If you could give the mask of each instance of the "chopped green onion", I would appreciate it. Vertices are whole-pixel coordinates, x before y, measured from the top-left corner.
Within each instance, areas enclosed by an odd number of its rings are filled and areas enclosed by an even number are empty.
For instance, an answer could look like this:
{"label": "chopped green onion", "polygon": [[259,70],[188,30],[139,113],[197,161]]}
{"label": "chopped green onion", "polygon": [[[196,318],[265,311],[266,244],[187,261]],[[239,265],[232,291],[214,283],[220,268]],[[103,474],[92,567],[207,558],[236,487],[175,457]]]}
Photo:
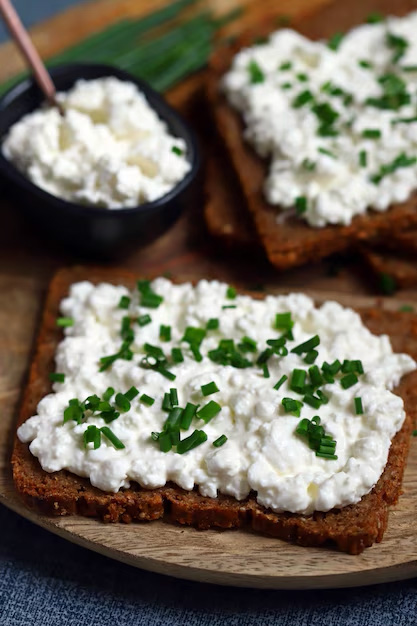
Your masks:
{"label": "chopped green onion", "polygon": [[292,103],[292,107],[295,108],[300,108],[315,99],[314,98],[312,92],[309,90],[305,90],[297,95],[293,101]]}
{"label": "chopped green onion", "polygon": [[417,72],[417,65],[406,65],[408,66],[403,66],[402,65],[401,70],[407,73],[416,72]]}
{"label": "chopped green onion", "polygon": [[243,352],[256,352],[257,348],[257,344],[256,341],[247,336],[245,336],[240,340],[242,341],[238,344],[238,348]]}
{"label": "chopped green onion", "polygon": [[417,430],[413,430],[412,435],[413,437],[417,437]]}
{"label": "chopped green onion", "polygon": [[206,327],[207,330],[217,330],[219,327],[219,320],[216,318],[212,318],[208,320]]}
{"label": "chopped green onion", "polygon": [[305,363],[310,364],[314,363],[314,362],[317,358],[319,354],[317,350],[312,350],[308,351],[303,359]]}
{"label": "chopped green onion", "polygon": [[171,398],[169,393],[164,393],[164,395],[162,403],[162,410],[167,411],[171,411],[173,407],[171,403]]}
{"label": "chopped green onion", "polygon": [[146,314],[139,317],[138,316],[137,323],[140,324],[138,325],[142,327],[150,323],[151,323],[152,319],[151,318],[148,314]]}
{"label": "chopped green onion", "polygon": [[392,120],[391,122],[392,124],[396,124],[400,123],[409,124],[417,122],[417,116],[411,116],[413,117],[401,118],[397,118]]}
{"label": "chopped green onion", "polygon": [[315,335],[315,336],[293,348],[290,352],[300,355],[306,352],[308,352],[315,348],[320,344],[320,339],[318,335]]}
{"label": "chopped green onion", "polygon": [[374,66],[369,61],[365,60],[360,60],[358,63],[360,67],[364,68],[365,69],[370,69]]}
{"label": "chopped green onion", "polygon": [[65,382],[65,374],[63,373],[50,373],[49,376],[50,381],[54,382],[63,383]]}
{"label": "chopped green onion", "polygon": [[222,308],[223,310],[230,309],[236,309],[237,307],[237,305],[223,305]]}
{"label": "chopped green onion", "polygon": [[202,342],[206,335],[206,330],[201,328],[195,327],[187,327],[185,331],[184,335],[181,341],[189,343],[190,345],[194,345],[198,347],[200,346]]}
{"label": "chopped green onion", "polygon": [[218,387],[214,381],[211,382],[201,386],[201,390],[203,395],[206,396],[210,395],[219,391]]}
{"label": "chopped green onion", "polygon": [[115,410],[114,408],[110,408],[110,410],[104,411],[101,412],[99,416],[107,423],[110,423],[116,419],[120,416],[120,413]]}
{"label": "chopped green onion", "polygon": [[378,139],[380,138],[382,134],[380,130],[378,129],[370,129],[370,128],[362,131],[362,136],[363,138],[372,139]]}
{"label": "chopped green onion", "polygon": [[207,436],[205,432],[200,430],[195,430],[190,436],[180,441],[177,447],[177,454],[183,454],[207,441]]}
{"label": "chopped green onion", "polygon": [[411,167],[417,163],[417,157],[409,157],[404,153],[402,153],[397,157],[390,163],[381,166],[379,172],[371,177],[371,181],[375,184],[380,183],[383,178],[388,175],[394,173],[398,169],[406,167]]}
{"label": "chopped green onion", "polygon": [[362,400],[360,397],[356,397],[354,398],[355,412],[358,416],[359,415],[363,414],[363,409]]}
{"label": "chopped green onion", "polygon": [[290,389],[298,393],[303,393],[305,383],[306,375],[306,370],[294,369],[292,373],[290,384]]}
{"label": "chopped green onion", "polygon": [[128,400],[128,401],[132,401],[139,393],[139,392],[136,387],[132,386],[124,395]]}
{"label": "chopped green onion", "polygon": [[114,394],[114,390],[113,387],[107,387],[106,391],[103,394],[103,400],[107,403]]}
{"label": "chopped green onion", "polygon": [[148,405],[146,406],[151,406],[154,404],[155,400],[155,399],[144,393],[144,394],[141,395],[140,400],[142,403]]}
{"label": "chopped green onion", "polygon": [[145,343],[143,347],[147,355],[152,357],[159,361],[159,360],[166,361],[165,356],[163,351],[160,347],[147,343]]}
{"label": "chopped green onion", "polygon": [[131,299],[127,296],[125,295],[121,297],[119,302],[118,307],[122,309],[128,309],[130,305]]}
{"label": "chopped green onion", "polygon": [[337,51],[344,37],[344,34],[340,32],[337,32],[329,39],[327,44],[330,49],[334,51]]}
{"label": "chopped green onion", "polygon": [[164,299],[160,296],[154,293],[147,293],[149,294],[144,294],[142,295],[140,305],[149,308],[158,308]]}
{"label": "chopped green onion", "polygon": [[116,405],[121,411],[126,412],[130,410],[131,406],[129,399],[123,394],[121,393],[117,393],[115,397],[115,403]]}
{"label": "chopped green onion", "polygon": [[283,375],[274,386],[273,388],[276,390],[279,390],[280,388],[285,382],[288,378],[288,376],[287,375]]}
{"label": "chopped green onion", "polygon": [[304,196],[300,196],[295,199],[295,206],[296,212],[299,216],[307,211],[307,198]]}
{"label": "chopped green onion", "polygon": [[207,404],[197,411],[197,416],[201,419],[207,423],[212,419],[219,414],[222,408],[219,404],[212,400]]}
{"label": "chopped green onion", "polygon": [[334,454],[323,453],[318,451],[316,453],[317,458],[318,457],[325,458],[329,460],[337,460],[338,458],[338,456]]}
{"label": "chopped green onion", "polygon": [[358,382],[358,377],[353,373],[349,373],[341,378],[340,381],[341,385],[344,389],[348,389],[354,385]]}
{"label": "chopped green onion", "polygon": [[287,71],[291,69],[292,67],[292,62],[290,61],[286,61],[280,64],[282,65],[279,66],[279,70],[283,71]]}
{"label": "chopped green onion", "polygon": [[316,409],[320,407],[322,403],[320,399],[314,395],[308,394],[303,397],[303,402]]}
{"label": "chopped green onion", "polygon": [[414,312],[414,307],[410,305],[402,305],[399,309],[400,312]]}
{"label": "chopped green onion", "polygon": [[284,313],[277,313],[275,317],[275,326],[274,324],[275,329],[280,330],[290,330],[293,328],[294,324],[290,312],[286,312]]}
{"label": "chopped green onion", "polygon": [[328,404],[329,400],[329,399],[321,390],[318,390],[317,389],[316,394],[319,398],[322,404]]}
{"label": "chopped green onion", "polygon": [[179,403],[178,398],[178,393],[176,388],[170,388],[169,396],[170,398],[171,407],[178,406]]}
{"label": "chopped green onion", "polygon": [[367,153],[365,150],[361,150],[359,154],[359,165],[362,167],[366,167],[367,165]]}
{"label": "chopped green onion", "polygon": [[94,449],[98,449],[101,444],[101,439],[100,430],[94,425],[89,425],[83,434],[84,446],[87,447],[88,443],[93,443]]}
{"label": "chopped green onion", "polygon": [[172,443],[171,438],[169,433],[161,433],[158,438],[160,451],[166,453],[170,451],[172,447]]}
{"label": "chopped green onion", "polygon": [[230,286],[227,289],[226,293],[226,297],[229,299],[235,299],[237,294],[236,290],[234,287]]}
{"label": "chopped green onion", "polygon": [[296,76],[299,81],[302,82],[308,82],[308,75],[304,73],[298,73]]}
{"label": "chopped green onion", "polygon": [[290,89],[292,88],[292,84],[288,82],[281,84],[281,89],[286,90]]}
{"label": "chopped green onion", "polygon": [[228,440],[227,436],[223,434],[224,435],[222,435],[214,441],[212,445],[215,447],[220,447],[224,445],[227,441]]}
{"label": "chopped green onion", "polygon": [[269,369],[267,363],[264,363],[260,366],[262,367],[263,375],[264,378],[270,378],[270,374]]}
{"label": "chopped green onion", "polygon": [[387,295],[391,295],[395,293],[397,286],[395,278],[390,275],[386,273],[381,273],[379,277],[380,287],[383,293]]}
{"label": "chopped green onion", "polygon": [[328,373],[332,376],[336,375],[340,370],[342,366],[341,362],[337,359],[331,364],[330,364],[326,362],[323,363],[322,368],[323,373]]}
{"label": "chopped green onion", "polygon": [[370,24],[380,23],[380,22],[384,21],[385,18],[384,17],[381,13],[377,12],[372,12],[374,13],[369,14],[367,18],[366,17],[366,22]]}
{"label": "chopped green onion", "polygon": [[74,321],[72,318],[66,317],[61,317],[56,319],[56,325],[59,327],[70,327],[74,325]]}
{"label": "chopped green onion", "polygon": [[297,417],[299,417],[303,403],[300,401],[290,398],[283,398],[282,400],[282,404],[287,412],[291,413]]}
{"label": "chopped green onion", "polygon": [[63,423],[70,421],[75,421],[80,424],[84,416],[83,410],[78,400],[74,400],[75,404],[73,401],[70,401],[69,405],[64,411]]}
{"label": "chopped green onion", "polygon": [[183,150],[176,146],[173,146],[171,150],[172,150],[173,153],[179,156],[182,156],[183,154]]}
{"label": "chopped green onion", "polygon": [[302,165],[305,170],[310,171],[314,171],[316,167],[316,163],[313,161],[307,158],[303,160]]}
{"label": "chopped green onion", "polygon": [[160,325],[160,332],[159,336],[161,340],[166,342],[171,340],[171,327],[166,325]]}
{"label": "chopped green onion", "polygon": [[175,430],[179,430],[182,416],[183,412],[183,409],[179,407],[174,407],[169,413],[164,425],[164,431]]}
{"label": "chopped green onion", "polygon": [[256,61],[252,59],[249,63],[247,67],[249,74],[250,82],[253,84],[262,83],[265,79],[265,75]]}
{"label": "chopped green onion", "polygon": [[318,150],[320,153],[330,157],[334,159],[336,159],[336,155],[332,152],[331,151],[321,147],[319,147]]}
{"label": "chopped green onion", "polygon": [[172,359],[174,363],[179,363],[184,361],[184,359],[182,351],[180,348],[172,348],[171,353]]}
{"label": "chopped green onion", "polygon": [[180,424],[181,429],[188,430],[195,415],[197,410],[198,406],[188,402],[183,411]]}
{"label": "chopped green onion", "polygon": [[156,371],[169,380],[171,380],[171,381],[176,379],[176,375],[175,375],[164,367],[160,365],[154,368],[155,370]]}
{"label": "chopped green onion", "polygon": [[111,429],[106,426],[105,426],[100,429],[100,430],[103,435],[111,442],[116,449],[124,449],[125,445],[121,442],[113,432]]}

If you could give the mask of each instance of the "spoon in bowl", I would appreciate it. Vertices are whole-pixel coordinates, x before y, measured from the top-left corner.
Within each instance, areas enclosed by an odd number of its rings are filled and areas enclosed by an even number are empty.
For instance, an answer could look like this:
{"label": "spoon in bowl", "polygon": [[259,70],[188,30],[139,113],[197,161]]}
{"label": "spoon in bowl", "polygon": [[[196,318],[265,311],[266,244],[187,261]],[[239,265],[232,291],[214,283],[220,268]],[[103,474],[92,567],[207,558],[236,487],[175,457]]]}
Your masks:
{"label": "spoon in bowl", "polygon": [[57,102],[55,86],[41,58],[21,20],[10,0],[0,0],[0,12],[13,38],[33,72],[36,81],[49,103],[53,106],[57,107],[62,116],[64,111],[61,105]]}

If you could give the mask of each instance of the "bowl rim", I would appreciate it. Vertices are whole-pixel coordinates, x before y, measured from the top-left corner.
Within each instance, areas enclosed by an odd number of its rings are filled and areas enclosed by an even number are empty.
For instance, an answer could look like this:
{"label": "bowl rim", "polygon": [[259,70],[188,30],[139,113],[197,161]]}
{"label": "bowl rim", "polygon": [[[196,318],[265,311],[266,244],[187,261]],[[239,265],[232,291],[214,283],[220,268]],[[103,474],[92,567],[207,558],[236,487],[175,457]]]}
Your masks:
{"label": "bowl rim", "polygon": [[[83,71],[89,68],[97,71],[98,75],[90,80],[108,77],[116,77],[123,81],[134,83],[145,96],[149,104],[169,128],[173,119],[181,131],[175,135],[184,140],[186,144],[189,157],[190,169],[182,179],[168,192],[156,200],[131,207],[113,208],[100,207],[78,204],[54,195],[38,186],[28,178],[9,160],[3,155],[2,144],[5,136],[13,124],[7,127],[0,138],[0,173],[17,185],[48,203],[58,205],[60,210],[87,217],[95,216],[104,218],[142,213],[148,213],[168,205],[188,188],[197,176],[201,165],[201,157],[198,142],[195,132],[178,111],[167,102],[163,95],[154,90],[146,81],[135,76],[124,70],[108,64],[84,63],[78,62],[55,65],[49,68],[52,79],[63,76],[69,72],[80,71],[80,76],[74,79],[74,85],[77,80],[84,78]],[[35,88],[40,96],[41,92],[33,76],[29,76],[12,87],[0,97],[0,117],[4,110],[26,94],[30,90]],[[37,105],[26,114],[37,110],[44,100],[41,96]]]}

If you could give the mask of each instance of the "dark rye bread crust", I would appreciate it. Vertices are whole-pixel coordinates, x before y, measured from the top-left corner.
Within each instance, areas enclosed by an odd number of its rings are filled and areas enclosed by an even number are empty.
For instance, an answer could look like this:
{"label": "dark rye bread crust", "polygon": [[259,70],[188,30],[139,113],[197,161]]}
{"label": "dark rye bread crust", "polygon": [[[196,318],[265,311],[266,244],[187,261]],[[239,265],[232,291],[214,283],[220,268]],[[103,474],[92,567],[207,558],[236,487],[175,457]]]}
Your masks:
{"label": "dark rye bread crust", "polygon": [[[263,185],[268,168],[265,160],[260,158],[243,138],[244,125],[240,114],[229,105],[220,88],[221,78],[229,68],[233,58],[240,48],[251,45],[257,37],[261,37],[276,29],[277,22],[273,15],[268,17],[228,47],[221,47],[211,58],[207,82],[207,94],[219,134],[224,143],[237,176],[260,239],[271,262],[279,269],[285,269],[324,257],[347,248],[353,243],[376,237],[385,236],[417,224],[417,192],[405,203],[392,205],[387,212],[380,213],[371,211],[363,215],[355,217],[350,226],[328,226],[321,228],[314,228],[295,216],[295,210],[280,211],[266,202],[263,193]],[[338,31],[345,31],[364,21],[371,12],[379,11],[385,14],[404,15],[417,7],[417,0],[365,0],[347,3],[336,1],[298,22],[292,26],[311,39],[326,38]]]}
{"label": "dark rye bread crust", "polygon": [[[100,518],[108,522],[130,522],[134,520],[146,521],[158,519],[194,526],[200,529],[217,528],[247,528],[305,546],[331,545],[351,554],[358,554],[373,543],[381,540],[387,525],[389,506],[396,503],[401,491],[401,484],[410,442],[410,434],[416,418],[417,372],[404,377],[396,392],[404,399],[407,415],[403,428],[393,439],[386,468],[374,489],[357,504],[325,513],[318,512],[309,516],[286,513],[277,514],[258,505],[254,494],[240,502],[230,497],[220,495],[215,499],[200,496],[197,491],[187,492],[171,484],[159,489],[147,490],[134,483],[130,488],[115,494],[103,492],[93,487],[87,479],[78,477],[64,470],[53,473],[44,472],[37,460],[29,451],[28,445],[20,442],[16,436],[12,460],[15,486],[27,506],[49,515],[61,516],[75,514]],[[88,279],[95,283],[105,281],[133,286],[137,277],[126,271],[85,269],[81,268],[60,270],[52,280],[45,306],[35,354],[18,420],[19,425],[35,413],[37,405],[41,398],[52,389],[47,375],[53,370],[53,361],[56,347],[62,335],[55,323],[60,300],[66,295],[70,284],[79,280]],[[364,321],[374,333],[389,333],[395,350],[407,352],[417,358],[417,315],[373,310],[362,311]]]}

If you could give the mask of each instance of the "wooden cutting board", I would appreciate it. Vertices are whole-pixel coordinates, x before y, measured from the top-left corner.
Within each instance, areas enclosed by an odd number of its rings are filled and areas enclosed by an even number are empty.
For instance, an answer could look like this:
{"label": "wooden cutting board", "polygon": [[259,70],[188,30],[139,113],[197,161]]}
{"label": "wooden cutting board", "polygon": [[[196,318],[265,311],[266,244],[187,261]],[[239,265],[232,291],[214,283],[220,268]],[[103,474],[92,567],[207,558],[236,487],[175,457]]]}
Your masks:
{"label": "wooden cutting board", "polygon": [[[391,515],[390,525],[383,543],[368,550],[358,557],[290,546],[282,542],[237,531],[200,531],[172,526],[162,523],[106,526],[93,520],[70,518],[53,520],[31,513],[23,507],[14,492],[10,478],[9,459],[17,408],[27,372],[33,340],[46,287],[51,276],[57,267],[79,261],[43,239],[24,222],[11,198],[0,187],[0,205],[2,221],[0,231],[0,436],[0,501],[36,523],[70,540],[112,557],[149,570],[202,581],[270,588],[310,588],[361,585],[417,576],[417,536],[414,513],[417,500],[417,439],[413,441],[413,448],[405,480],[405,494]],[[122,261],[125,266],[143,275],[170,271],[180,278],[189,279],[211,277],[248,287],[262,283],[271,291],[284,288],[309,288],[321,298],[331,296],[354,306],[376,302],[370,287],[360,268],[353,263],[335,274],[327,263],[278,275],[265,259],[222,249],[208,235],[204,227],[201,201],[199,205],[190,207],[174,227],[156,242],[135,252]],[[33,29],[35,41],[44,56],[49,56],[79,39],[124,15],[139,15],[164,4],[167,0],[97,0],[74,8]],[[209,4],[220,13],[240,4],[248,8],[240,22],[232,25],[229,32],[234,32],[251,23],[270,6],[284,14],[296,14],[324,6],[330,0],[210,0]],[[168,94],[170,101],[184,112],[200,131],[203,145],[211,131],[201,94],[204,73],[193,77]],[[11,43],[0,47],[0,81],[21,69],[21,61]],[[384,305],[396,308],[402,303],[417,302],[417,292],[409,291],[400,293]]]}

